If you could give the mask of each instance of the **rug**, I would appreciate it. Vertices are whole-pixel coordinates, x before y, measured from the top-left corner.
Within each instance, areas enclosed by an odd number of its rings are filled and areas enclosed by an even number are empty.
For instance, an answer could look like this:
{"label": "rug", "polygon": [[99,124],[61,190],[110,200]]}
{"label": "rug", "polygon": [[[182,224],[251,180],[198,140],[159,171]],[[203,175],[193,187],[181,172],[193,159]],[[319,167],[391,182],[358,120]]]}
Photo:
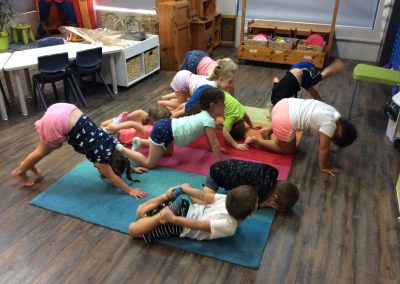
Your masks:
{"label": "rug", "polygon": [[[190,173],[168,168],[160,167],[143,174],[134,176],[141,181],[130,186],[135,187],[140,187],[150,195],[145,199],[136,200],[107,182],[100,179],[97,169],[89,161],[84,161],[32,200],[30,204],[44,209],[70,216],[126,234],[130,223],[136,219],[135,213],[138,206],[145,200],[163,193],[170,187],[186,182],[197,188],[202,188],[205,177],[200,175]],[[220,260],[254,269],[259,267],[275,212],[271,209],[262,209],[241,223],[235,236],[218,240],[206,241],[200,241],[176,238],[160,241],[161,243]]]}

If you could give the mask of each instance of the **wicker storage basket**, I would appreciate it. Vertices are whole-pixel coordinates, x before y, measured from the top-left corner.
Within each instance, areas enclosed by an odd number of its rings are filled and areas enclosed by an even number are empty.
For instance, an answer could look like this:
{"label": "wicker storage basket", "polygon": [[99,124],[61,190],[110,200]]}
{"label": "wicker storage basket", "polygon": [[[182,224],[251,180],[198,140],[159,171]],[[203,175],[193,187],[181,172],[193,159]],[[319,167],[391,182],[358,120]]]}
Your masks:
{"label": "wicker storage basket", "polygon": [[146,33],[155,34],[159,35],[159,24],[157,15],[143,15],[139,17],[138,20],[142,25],[143,26]]}
{"label": "wicker storage basket", "polygon": [[254,40],[254,35],[248,35],[246,39],[244,39],[244,45],[251,45],[264,46],[268,46],[268,44],[269,40]]}
{"label": "wicker storage basket", "polygon": [[273,48],[286,49],[293,49],[296,44],[298,40],[297,38],[278,37],[277,37],[273,37],[269,43],[269,47]]}
{"label": "wicker storage basket", "polygon": [[158,67],[158,48],[156,47],[145,52],[144,54],[144,58],[145,72],[146,74],[152,71]]}
{"label": "wicker storage basket", "polygon": [[318,52],[323,52],[325,48],[326,44],[326,42],[321,46],[311,45],[307,45],[305,39],[301,39],[303,40],[299,40],[297,46],[297,50],[307,51]]}
{"label": "wicker storage basket", "polygon": [[140,77],[142,73],[141,60],[140,55],[127,59],[126,63],[128,82],[132,81]]}

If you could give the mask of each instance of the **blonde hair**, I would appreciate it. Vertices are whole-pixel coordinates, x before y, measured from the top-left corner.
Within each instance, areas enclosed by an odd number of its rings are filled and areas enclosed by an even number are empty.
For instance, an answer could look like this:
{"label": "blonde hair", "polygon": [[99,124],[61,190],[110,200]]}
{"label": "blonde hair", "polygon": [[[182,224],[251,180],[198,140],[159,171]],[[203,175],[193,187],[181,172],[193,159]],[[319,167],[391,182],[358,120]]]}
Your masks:
{"label": "blonde hair", "polygon": [[225,58],[215,61],[217,62],[217,66],[213,69],[210,72],[207,79],[212,81],[216,81],[217,79],[221,77],[225,77],[234,76],[236,73],[238,68],[236,63],[230,58]]}

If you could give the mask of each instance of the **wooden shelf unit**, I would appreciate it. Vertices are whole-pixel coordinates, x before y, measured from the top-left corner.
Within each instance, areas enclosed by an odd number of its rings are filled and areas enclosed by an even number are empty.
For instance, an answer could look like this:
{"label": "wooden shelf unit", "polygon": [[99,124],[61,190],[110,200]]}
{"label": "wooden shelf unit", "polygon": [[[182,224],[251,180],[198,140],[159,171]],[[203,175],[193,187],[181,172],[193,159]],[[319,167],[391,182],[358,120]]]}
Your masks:
{"label": "wooden shelf unit", "polygon": [[324,37],[326,41],[326,46],[321,52],[315,51],[306,51],[294,49],[286,49],[266,46],[247,44],[244,43],[244,30],[246,14],[246,0],[242,0],[242,10],[241,33],[240,43],[237,49],[238,59],[243,60],[250,60],[286,64],[291,65],[301,61],[309,61],[314,64],[317,68],[321,68],[325,65],[326,61],[329,57],[332,45],[336,20],[339,4],[339,0],[335,0],[335,4],[331,24],[314,24],[264,20],[254,20],[249,22],[247,30],[248,34],[266,33],[275,36],[283,36],[302,39],[307,38],[310,34],[317,33]]}
{"label": "wooden shelf unit", "polygon": [[156,4],[159,22],[160,51],[161,69],[166,70],[174,71],[178,70],[179,66],[183,61],[187,52],[190,50],[191,45],[190,22],[189,23],[190,15],[189,3],[186,1],[157,1]]}
{"label": "wooden shelf unit", "polygon": [[220,45],[221,41],[221,14],[216,14],[208,19],[200,20],[190,20],[191,42],[191,48],[194,50],[202,50],[206,52],[211,53],[214,48]]}

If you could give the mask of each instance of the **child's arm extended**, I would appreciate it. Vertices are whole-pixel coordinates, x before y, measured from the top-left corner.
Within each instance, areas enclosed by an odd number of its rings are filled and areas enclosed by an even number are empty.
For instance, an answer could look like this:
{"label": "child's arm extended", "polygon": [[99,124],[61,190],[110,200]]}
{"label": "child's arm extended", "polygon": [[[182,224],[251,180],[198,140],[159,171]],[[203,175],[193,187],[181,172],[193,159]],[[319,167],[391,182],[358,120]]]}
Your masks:
{"label": "child's arm extended", "polygon": [[330,143],[331,139],[325,134],[321,132],[319,134],[320,143],[319,150],[319,165],[320,171],[327,173],[333,176],[335,176],[339,173],[339,169],[338,169],[334,167],[328,167],[327,164],[330,152]]}
{"label": "child's arm extended", "polygon": [[126,129],[133,128],[137,131],[142,134],[145,132],[145,127],[141,124],[137,122],[133,121],[127,121],[117,124],[111,124],[106,127],[106,130],[112,133],[115,133],[122,129]]}
{"label": "child's arm extended", "polygon": [[117,187],[119,188],[131,196],[137,198],[135,199],[142,198],[147,197],[147,193],[139,189],[134,189],[132,188],[123,181],[119,176],[115,174],[112,168],[109,164],[97,163],[95,163],[95,165],[107,179]]}
{"label": "child's arm extended", "polygon": [[139,109],[134,111],[130,113],[129,113],[126,119],[129,120],[137,119],[141,119],[147,116],[148,114],[147,112],[141,109]]}
{"label": "child's arm extended", "polygon": [[246,122],[247,125],[251,128],[257,130],[257,129],[261,129],[263,127],[259,125],[257,126],[255,126],[248,115],[247,114],[246,112],[243,118],[244,122]]}
{"label": "child's arm extended", "polygon": [[236,149],[244,151],[244,150],[248,150],[248,147],[250,147],[246,144],[241,144],[236,142],[231,135],[228,129],[224,127],[223,128],[223,136],[225,141],[231,146]]}
{"label": "child's arm extended", "polygon": [[214,153],[218,161],[222,160],[222,155],[221,148],[218,141],[215,130],[215,128],[209,127],[205,127],[206,133],[208,138],[208,142],[210,147]]}
{"label": "child's arm extended", "polygon": [[181,187],[183,192],[192,198],[194,198],[202,201],[209,204],[214,202],[215,198],[215,194],[214,192],[206,191],[198,189],[192,187],[187,183],[185,183],[181,185]]}
{"label": "child's arm extended", "polygon": [[174,224],[195,230],[200,230],[205,231],[211,233],[211,225],[209,220],[197,220],[180,216],[178,216],[174,215],[172,211],[167,207],[160,211],[160,223],[169,223]]}

